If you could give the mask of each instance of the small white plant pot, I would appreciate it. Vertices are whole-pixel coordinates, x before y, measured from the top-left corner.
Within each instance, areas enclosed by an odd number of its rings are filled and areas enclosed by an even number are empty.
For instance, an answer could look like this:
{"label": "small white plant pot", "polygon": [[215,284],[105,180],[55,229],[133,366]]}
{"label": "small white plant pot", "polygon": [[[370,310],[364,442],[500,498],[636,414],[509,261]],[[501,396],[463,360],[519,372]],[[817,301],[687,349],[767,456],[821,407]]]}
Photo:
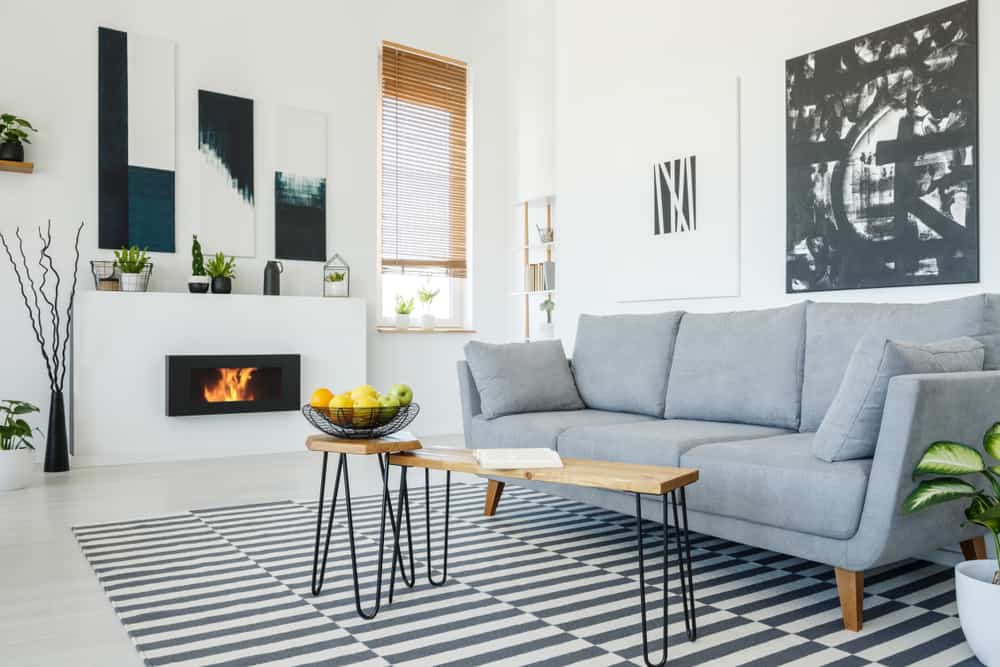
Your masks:
{"label": "small white plant pot", "polygon": [[410,314],[401,314],[397,313],[395,316],[395,324],[397,329],[406,329],[410,328]]}
{"label": "small white plant pot", "polygon": [[0,450],[0,492],[17,490],[29,486],[34,476],[34,451],[26,449]]}
{"label": "small white plant pot", "polygon": [[436,316],[431,313],[426,313],[421,316],[421,327],[424,329],[431,330],[435,328],[437,323]]}
{"label": "small white plant pot", "polygon": [[209,291],[211,280],[207,275],[201,276],[197,276],[191,275],[188,280],[188,285],[190,293],[206,293]]}
{"label": "small white plant pot", "polygon": [[120,289],[124,292],[142,292],[146,291],[146,286],[143,275],[142,273],[130,273],[122,272],[120,278]]}
{"label": "small white plant pot", "polygon": [[1000,608],[1000,585],[992,584],[992,579],[997,567],[997,560],[969,560],[955,566],[957,608],[963,632],[970,647],[980,662],[989,667],[1000,667],[1000,637],[996,624],[997,612]]}
{"label": "small white plant pot", "polygon": [[335,282],[329,281],[324,281],[324,296],[329,297],[344,297],[348,296],[347,291],[347,282],[345,280]]}
{"label": "small white plant pot", "polygon": [[554,336],[554,323],[543,322],[539,324],[538,337],[542,339],[552,339]]}

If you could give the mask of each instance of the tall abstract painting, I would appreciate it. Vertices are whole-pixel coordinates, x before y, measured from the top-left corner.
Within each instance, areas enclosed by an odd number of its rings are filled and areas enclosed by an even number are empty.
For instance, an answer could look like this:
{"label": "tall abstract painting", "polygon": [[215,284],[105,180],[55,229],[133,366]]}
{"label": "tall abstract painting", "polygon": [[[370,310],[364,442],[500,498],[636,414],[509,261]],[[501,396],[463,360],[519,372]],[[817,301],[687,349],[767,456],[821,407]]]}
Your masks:
{"label": "tall abstract painting", "polygon": [[653,235],[681,232],[693,231],[697,228],[696,193],[696,156],[688,157],[659,163],[653,166],[654,218]]}
{"label": "tall abstract painting", "polygon": [[788,61],[786,71],[787,137],[787,200],[786,291],[794,292],[971,282],[979,281],[977,4],[974,0],[957,4]]}
{"label": "tall abstract painting", "polygon": [[198,91],[198,139],[200,170],[200,229],[199,238],[206,250],[213,252],[222,251],[228,255],[250,257],[255,256],[254,124],[254,100],[202,90]]}
{"label": "tall abstract painting", "polygon": [[277,148],[275,180],[275,256],[280,259],[326,261],[326,191],[327,155],[327,119],[326,114],[280,106],[277,113],[277,127],[281,128],[282,134]]}
{"label": "tall abstract painting", "polygon": [[99,27],[98,42],[98,187],[99,213],[98,240],[100,248],[114,249],[133,245],[159,252],[175,252],[175,120],[176,60],[174,42]]}

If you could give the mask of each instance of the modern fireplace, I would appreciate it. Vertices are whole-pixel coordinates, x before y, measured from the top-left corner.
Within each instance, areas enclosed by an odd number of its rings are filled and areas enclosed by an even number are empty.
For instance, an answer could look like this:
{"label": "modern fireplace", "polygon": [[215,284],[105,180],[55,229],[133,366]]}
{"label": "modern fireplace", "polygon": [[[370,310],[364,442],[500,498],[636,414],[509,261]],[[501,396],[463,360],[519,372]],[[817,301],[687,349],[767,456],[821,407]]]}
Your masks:
{"label": "modern fireplace", "polygon": [[166,416],[204,415],[298,410],[300,406],[300,355],[166,355]]}

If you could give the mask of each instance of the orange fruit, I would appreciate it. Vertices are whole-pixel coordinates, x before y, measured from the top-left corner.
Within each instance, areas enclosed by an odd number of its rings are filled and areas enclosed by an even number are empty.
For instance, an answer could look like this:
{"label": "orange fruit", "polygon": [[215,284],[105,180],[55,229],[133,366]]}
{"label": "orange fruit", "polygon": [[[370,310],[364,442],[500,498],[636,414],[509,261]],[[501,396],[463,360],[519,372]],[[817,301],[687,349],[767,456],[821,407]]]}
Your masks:
{"label": "orange fruit", "polygon": [[326,387],[316,389],[312,394],[310,401],[310,406],[316,408],[325,408],[329,406],[330,402],[333,397],[333,393]]}

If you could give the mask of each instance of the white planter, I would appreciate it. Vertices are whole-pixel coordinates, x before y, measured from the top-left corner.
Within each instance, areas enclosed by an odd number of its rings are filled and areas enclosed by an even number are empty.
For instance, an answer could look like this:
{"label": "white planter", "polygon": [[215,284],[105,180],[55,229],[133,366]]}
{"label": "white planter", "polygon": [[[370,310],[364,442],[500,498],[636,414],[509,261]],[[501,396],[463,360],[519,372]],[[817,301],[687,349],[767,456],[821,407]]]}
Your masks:
{"label": "white planter", "polygon": [[395,320],[396,328],[401,329],[408,329],[410,326],[410,314],[402,314],[396,313]]}
{"label": "white planter", "polygon": [[346,280],[336,282],[324,281],[324,296],[331,297],[344,297],[348,296],[347,289],[347,284]]}
{"label": "white planter", "polygon": [[421,328],[429,330],[436,328],[436,316],[430,313],[426,313],[421,316]]}
{"label": "white planter", "polygon": [[191,275],[188,280],[189,291],[192,293],[206,293],[209,291],[211,280],[207,275],[197,276]]}
{"label": "white planter", "polygon": [[26,449],[17,450],[0,450],[0,491],[10,491],[24,488],[30,484],[34,475],[34,451]]}
{"label": "white planter", "polygon": [[120,285],[121,291],[130,292],[143,292],[147,290],[141,273],[130,273],[122,272],[120,278]]}
{"label": "white planter", "polygon": [[1000,608],[1000,585],[993,585],[992,579],[997,567],[997,560],[972,560],[959,563],[955,568],[957,606],[963,632],[970,647],[981,662],[988,667],[1000,667],[1000,637],[996,625],[997,612]]}
{"label": "white planter", "polygon": [[543,322],[538,325],[538,338],[543,339],[550,339],[554,338],[554,323]]}

